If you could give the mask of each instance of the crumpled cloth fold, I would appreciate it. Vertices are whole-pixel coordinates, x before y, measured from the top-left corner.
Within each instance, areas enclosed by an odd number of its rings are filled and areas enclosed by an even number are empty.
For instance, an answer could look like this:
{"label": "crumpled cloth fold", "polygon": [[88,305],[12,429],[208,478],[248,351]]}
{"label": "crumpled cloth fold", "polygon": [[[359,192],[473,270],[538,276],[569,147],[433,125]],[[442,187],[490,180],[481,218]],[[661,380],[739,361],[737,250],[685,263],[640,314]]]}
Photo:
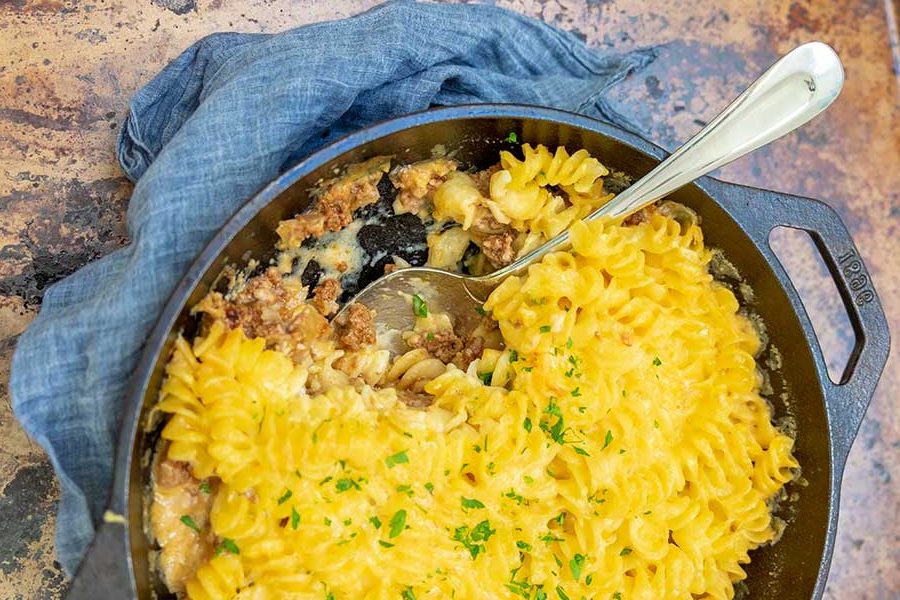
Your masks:
{"label": "crumpled cloth fold", "polygon": [[401,2],[386,4],[350,19],[306,26],[274,35],[223,33],[207,36],[181,54],[135,96],[118,142],[118,158],[126,175],[136,183],[126,216],[131,243],[50,287],[39,314],[19,340],[13,360],[10,388],[14,413],[30,436],[46,450],[61,485],[56,534],[57,557],[68,574],[74,573],[104,509],[110,490],[113,458],[125,388],[145,340],[161,308],[193,259],[224,222],[258,190],[310,152],[364,125],[431,106],[486,102],[526,103],[556,107],[622,123],[603,97],[610,87],[654,59],[653,49],[608,55],[587,47],[575,36],[510,11],[484,5],[442,5]]}

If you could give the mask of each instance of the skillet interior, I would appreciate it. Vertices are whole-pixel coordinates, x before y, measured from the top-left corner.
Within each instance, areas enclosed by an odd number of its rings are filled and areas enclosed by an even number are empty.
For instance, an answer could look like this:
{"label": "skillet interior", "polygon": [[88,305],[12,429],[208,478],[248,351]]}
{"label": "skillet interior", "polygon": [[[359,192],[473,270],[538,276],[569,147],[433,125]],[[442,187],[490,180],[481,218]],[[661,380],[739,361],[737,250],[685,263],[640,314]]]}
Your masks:
{"label": "skillet interior", "polygon": [[[752,552],[746,583],[748,598],[810,599],[816,589],[820,568],[835,523],[829,521],[832,513],[829,440],[823,393],[807,338],[787,295],[763,255],[729,213],[729,197],[712,198],[702,185],[689,185],[671,197],[700,213],[707,243],[722,250],[754,292],[752,299],[744,298],[747,311],[760,316],[771,342],[759,360],[763,365],[780,354],[789,362],[783,370],[769,371],[775,419],[791,417],[796,425],[796,455],[802,466],[805,485],[790,484],[788,494],[796,493],[796,500],[783,503],[778,513],[788,524],[780,543]],[[193,325],[187,309],[205,295],[226,264],[244,265],[252,257],[265,264],[273,255],[276,223],[305,208],[308,188],[318,180],[332,175],[335,168],[380,154],[394,154],[399,161],[410,162],[429,157],[435,144],[444,144],[462,163],[483,166],[495,162],[499,150],[506,147],[499,141],[511,131],[517,131],[520,141],[566,146],[571,150],[583,147],[612,169],[640,178],[659,161],[616,137],[616,129],[597,124],[596,132],[548,120],[488,117],[455,119],[423,124],[369,141],[326,163],[287,185],[272,184],[269,193],[280,192],[241,228],[239,223],[231,222],[235,234],[201,276],[182,285],[193,286],[163,344],[144,392],[137,438],[133,448],[127,497],[130,551],[139,598],[149,598],[152,589],[165,598],[164,588],[149,567],[152,552],[144,532],[145,515],[143,499],[149,480],[148,458],[159,432],[147,419],[155,401],[175,333]],[[790,407],[781,397],[789,392],[796,400]],[[659,150],[645,147],[659,156]]]}

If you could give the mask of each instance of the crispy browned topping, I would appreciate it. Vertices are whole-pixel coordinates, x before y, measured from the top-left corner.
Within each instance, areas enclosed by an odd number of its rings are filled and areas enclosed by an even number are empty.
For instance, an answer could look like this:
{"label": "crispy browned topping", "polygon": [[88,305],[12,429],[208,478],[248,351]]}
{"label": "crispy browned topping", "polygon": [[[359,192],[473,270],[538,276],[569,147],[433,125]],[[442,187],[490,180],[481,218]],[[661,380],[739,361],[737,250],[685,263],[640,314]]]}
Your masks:
{"label": "crispy browned topping", "polygon": [[344,348],[350,350],[357,350],[375,343],[376,339],[374,316],[373,312],[362,304],[354,303],[348,307],[347,311],[334,320],[337,329],[338,343]]}
{"label": "crispy browned topping", "polygon": [[424,208],[431,203],[434,192],[445,180],[447,175],[458,168],[458,162],[449,159],[438,158],[395,167],[389,174],[391,181],[398,190],[397,198],[394,204],[394,209],[397,214],[408,213],[418,214]]}
{"label": "crispy browned topping", "polygon": [[311,193],[314,203],[310,210],[294,218],[281,221],[277,228],[281,248],[296,248],[308,237],[317,237],[327,231],[333,232],[341,230],[351,222],[353,212],[359,208],[378,201],[379,197],[377,186],[384,174],[389,170],[390,156],[378,156],[364,162],[352,165],[340,176],[324,181]]}

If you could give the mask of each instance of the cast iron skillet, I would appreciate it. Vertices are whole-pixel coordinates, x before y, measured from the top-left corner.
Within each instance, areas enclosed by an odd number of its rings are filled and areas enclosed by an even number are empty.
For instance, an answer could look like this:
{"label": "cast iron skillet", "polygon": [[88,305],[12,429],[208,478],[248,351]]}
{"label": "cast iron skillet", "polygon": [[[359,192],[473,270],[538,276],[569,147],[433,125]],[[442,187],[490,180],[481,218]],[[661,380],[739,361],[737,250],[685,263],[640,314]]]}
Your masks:
{"label": "cast iron skillet", "polygon": [[[753,552],[746,582],[750,598],[808,599],[822,597],[832,554],[838,515],[841,476],[848,452],[887,359],[890,338],[883,311],[854,243],[836,213],[823,202],[731,184],[705,177],[675,193],[672,198],[699,212],[708,244],[720,248],[754,290],[754,299],[744,299],[746,308],[762,318],[771,342],[761,357],[761,365],[780,353],[785,367],[770,373],[775,419],[790,417],[796,424],[796,451],[807,485],[791,484],[798,497],[780,510],[788,524],[780,543]],[[429,110],[371,126],[320,150],[278,178],[238,211],[209,243],[172,294],[146,344],[128,392],[115,465],[115,476],[107,515],[124,515],[103,520],[67,598],[150,598],[154,591],[165,598],[165,590],[150,568],[150,549],[145,532],[143,502],[149,476],[149,457],[160,428],[147,427],[149,409],[154,403],[176,332],[192,325],[187,309],[205,295],[226,262],[243,265],[250,256],[266,262],[273,254],[276,224],[307,206],[307,188],[338,167],[380,154],[393,154],[404,163],[428,157],[435,144],[444,144],[465,162],[481,166],[493,164],[508,132],[516,132],[520,141],[587,149],[609,167],[639,178],[656,165],[665,152],[643,139],[612,126],[580,115],[543,108],[512,105],[475,105]],[[798,294],[768,243],[770,230],[781,225],[808,231],[822,254],[850,316],[857,343],[839,384],[829,380],[821,350]],[[787,391],[795,400],[787,406],[780,396]]]}

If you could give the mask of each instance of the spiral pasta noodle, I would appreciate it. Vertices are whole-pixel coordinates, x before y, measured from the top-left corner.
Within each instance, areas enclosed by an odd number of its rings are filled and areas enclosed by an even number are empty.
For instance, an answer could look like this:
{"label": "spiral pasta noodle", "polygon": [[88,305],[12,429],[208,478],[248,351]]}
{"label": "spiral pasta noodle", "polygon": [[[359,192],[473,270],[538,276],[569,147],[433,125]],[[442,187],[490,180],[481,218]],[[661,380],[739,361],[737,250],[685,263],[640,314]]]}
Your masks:
{"label": "spiral pasta noodle", "polygon": [[[711,256],[699,225],[656,211],[638,224],[575,221],[571,229],[572,252],[551,253],[521,277],[508,277],[489,297],[484,307],[499,328],[503,345],[486,347],[463,369],[418,346],[392,359],[377,347],[345,352],[328,345],[305,365],[217,320],[192,342],[178,338],[156,408],[170,417],[162,433],[168,459],[186,462],[196,479],[216,482],[207,524],[187,523],[215,541],[215,550],[185,584],[188,599],[348,598],[381,599],[496,598],[731,599],[754,549],[777,538],[771,503],[798,472],[791,438],[774,426],[755,360],[762,343],[731,292],[709,274]],[[469,175],[456,171],[434,193],[435,209],[467,230],[482,209],[528,228],[549,208],[554,215],[602,201],[601,179],[607,170],[586,153],[525,146],[522,161],[504,153],[488,198],[483,198]],[[430,335],[447,326],[446,317],[422,313],[416,326]],[[400,399],[405,392],[428,396],[430,405],[410,408]],[[563,207],[552,208],[548,186],[557,186],[569,196]],[[507,211],[506,201],[535,191],[540,199]],[[462,236],[458,236],[447,263],[458,262]]]}

